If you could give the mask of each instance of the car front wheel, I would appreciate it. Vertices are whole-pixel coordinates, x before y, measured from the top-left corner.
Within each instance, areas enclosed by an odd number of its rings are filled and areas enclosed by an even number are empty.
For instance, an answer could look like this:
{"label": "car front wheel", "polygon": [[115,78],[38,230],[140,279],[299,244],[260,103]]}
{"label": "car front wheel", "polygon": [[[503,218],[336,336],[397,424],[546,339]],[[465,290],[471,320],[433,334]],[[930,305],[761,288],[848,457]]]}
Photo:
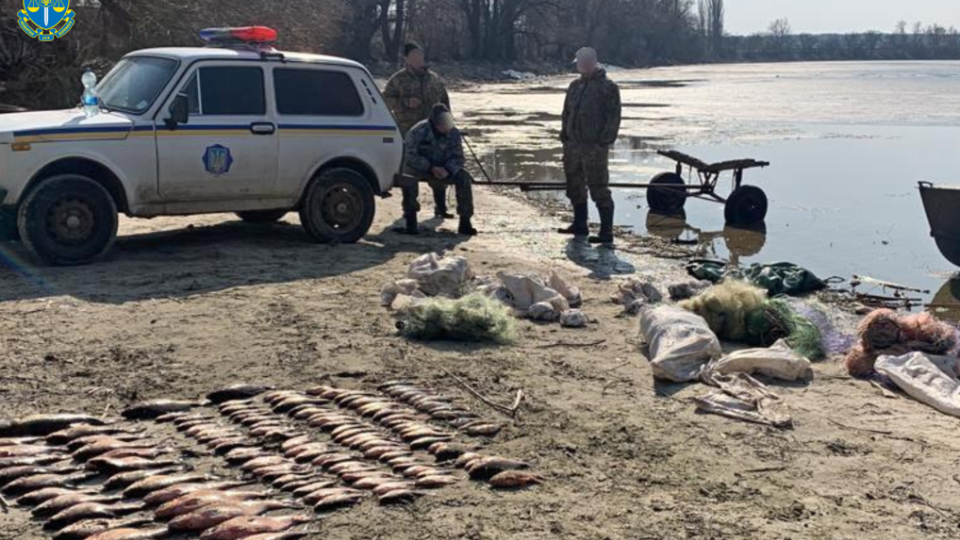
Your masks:
{"label": "car front wheel", "polygon": [[376,207],[374,191],[364,177],[353,170],[340,168],[326,171],[313,181],[307,191],[300,213],[301,222],[308,233],[315,241],[328,243],[356,243],[366,235],[371,228],[375,215]]}
{"label": "car front wheel", "polygon": [[43,179],[26,197],[19,207],[17,221],[19,234],[24,245],[44,263],[54,265],[78,265],[88,263],[106,253],[112,246],[116,238],[118,226],[118,211],[112,196],[101,184],[88,177],[71,174],[64,174]]}

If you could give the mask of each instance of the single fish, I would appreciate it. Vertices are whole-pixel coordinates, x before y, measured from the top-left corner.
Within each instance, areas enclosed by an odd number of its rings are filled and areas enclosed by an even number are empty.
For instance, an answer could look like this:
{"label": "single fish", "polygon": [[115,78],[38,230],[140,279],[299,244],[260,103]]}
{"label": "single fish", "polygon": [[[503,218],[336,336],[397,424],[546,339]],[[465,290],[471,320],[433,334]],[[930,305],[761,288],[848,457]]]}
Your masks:
{"label": "single fish", "polygon": [[214,504],[237,503],[264,498],[269,493],[252,491],[201,490],[183,496],[165,503],[155,510],[154,514],[157,519],[172,519],[192,512],[203,507]]}
{"label": "single fish", "polygon": [[423,493],[412,489],[397,489],[384,494],[378,497],[378,501],[380,505],[385,506],[408,504],[416,500],[418,497],[423,496]]}
{"label": "single fish", "polygon": [[74,459],[81,462],[85,462],[114,450],[132,448],[151,448],[150,441],[125,441],[109,437],[104,437],[95,440],[89,444],[75,450],[71,454]]}
{"label": "single fish", "polygon": [[352,487],[363,490],[371,490],[383,484],[396,482],[402,479],[394,476],[385,476],[381,475],[379,476],[373,476],[361,479],[352,484]]}
{"label": "single fish", "polygon": [[16,500],[17,504],[23,506],[36,506],[61,495],[79,493],[94,495],[99,492],[90,489],[80,490],[71,488],[55,487],[48,487],[27,493]]}
{"label": "single fish", "polygon": [[263,385],[243,384],[237,384],[228,387],[219,389],[211,392],[206,396],[207,400],[218,405],[228,401],[243,400],[255,397],[273,389],[272,387]]}
{"label": "single fish", "polygon": [[48,444],[57,445],[65,445],[74,440],[83,437],[87,437],[97,435],[111,435],[123,433],[132,434],[142,433],[142,430],[131,428],[125,428],[115,425],[97,425],[81,424],[72,426],[68,428],[57,431],[46,436],[45,440]]}
{"label": "single fish", "polygon": [[393,491],[402,490],[410,490],[415,488],[415,484],[410,482],[403,481],[397,482],[381,484],[372,489],[373,493],[379,496],[385,495]]}
{"label": "single fish", "polygon": [[10,458],[48,454],[53,455],[59,455],[63,453],[61,449],[44,445],[13,445],[15,446],[0,447],[0,458]]}
{"label": "single fish", "polygon": [[175,412],[184,412],[200,406],[200,403],[189,401],[161,400],[155,400],[136,404],[129,407],[121,412],[124,418],[135,420],[153,420],[163,415]]}
{"label": "single fish", "polygon": [[234,518],[244,516],[258,516],[276,510],[298,508],[298,505],[276,501],[247,501],[249,502],[237,503],[217,504],[204,507],[187,514],[179,516],[169,522],[168,527],[171,532],[201,532],[214,527]]}
{"label": "single fish", "polygon": [[54,466],[40,466],[32,465],[9,467],[0,470],[0,488],[20,478],[30,476],[45,474],[65,474],[79,471],[76,465],[68,463],[63,464]]}
{"label": "single fish", "polygon": [[52,415],[34,415],[23,419],[11,421],[0,421],[0,437],[46,436],[76,424],[105,425],[104,420],[84,414],[54,414]]}
{"label": "single fish", "polygon": [[137,482],[151,477],[171,474],[184,471],[182,465],[158,469],[144,469],[117,473],[104,482],[104,491],[123,490]]}
{"label": "single fish", "polygon": [[258,534],[244,538],[243,540],[298,540],[308,535],[309,533],[305,531],[285,531],[287,532]]}
{"label": "single fish", "polygon": [[20,478],[8,484],[2,488],[2,493],[12,496],[17,496],[37,490],[50,487],[61,487],[74,486],[79,483],[94,477],[95,475],[78,473],[73,475],[46,474],[42,474],[25,477]]}
{"label": "single fish", "polygon": [[139,441],[145,441],[141,434],[129,434],[118,433],[109,435],[91,435],[77,438],[65,444],[69,452],[75,452],[82,448],[93,445],[109,442],[117,443],[115,442],[131,443]]}
{"label": "single fish", "polygon": [[417,479],[416,486],[417,489],[438,489],[444,487],[451,486],[459,481],[454,476],[440,475],[433,475],[431,476],[423,476]]}
{"label": "single fish", "polygon": [[192,493],[200,491],[213,491],[228,490],[251,485],[254,482],[240,481],[223,481],[219,482],[189,483],[176,485],[161,490],[155,491],[143,498],[144,502],[149,506],[158,506]]}
{"label": "single fish", "polygon": [[204,482],[210,479],[206,476],[198,474],[182,474],[180,475],[158,475],[149,477],[134,483],[124,490],[123,494],[125,498],[141,498],[153,492],[180,484]]}
{"label": "single fish", "polygon": [[57,496],[35,507],[31,512],[34,517],[45,518],[56,514],[78,504],[85,503],[112,503],[120,501],[120,497],[116,496],[100,495],[94,495],[77,492],[73,492]]}
{"label": "single fish", "polygon": [[31,465],[42,466],[63,461],[66,457],[61,454],[45,454],[37,456],[19,456],[4,458],[0,458],[0,469],[6,468]]}
{"label": "single fish", "polygon": [[350,488],[324,488],[326,489],[321,489],[302,497],[302,502],[308,505],[315,505],[323,499],[325,498],[344,495],[363,496],[364,492]]}
{"label": "single fish", "polygon": [[62,529],[54,535],[53,540],[84,540],[88,539],[94,535],[108,531],[125,528],[132,528],[144,526],[153,523],[152,519],[145,518],[120,520],[105,518],[98,519],[90,519],[77,522]]}
{"label": "single fish", "polygon": [[91,503],[80,503],[54,515],[44,525],[45,530],[58,530],[77,522],[89,519],[110,519],[134,513],[142,509],[143,505],[139,503],[121,504],[108,505],[90,502]]}
{"label": "single fish", "polygon": [[236,540],[245,539],[257,534],[283,532],[302,524],[311,522],[313,518],[303,515],[295,515],[287,517],[263,517],[245,516],[234,518],[206,531],[200,535],[200,540]]}
{"label": "single fish", "polygon": [[164,527],[152,529],[121,528],[105,531],[91,536],[86,540],[152,540],[166,537],[171,533]]}
{"label": "single fish", "polygon": [[302,497],[323,489],[326,489],[337,486],[339,482],[335,480],[319,480],[292,490],[292,494],[297,498]]}
{"label": "single fish", "polygon": [[343,494],[339,495],[330,496],[320,499],[314,506],[314,510],[318,512],[327,512],[347,507],[353,506],[361,502],[366,497],[363,495],[355,495]]}
{"label": "single fish", "polygon": [[428,447],[427,451],[435,457],[440,462],[454,460],[470,450],[467,446],[454,443],[444,442],[439,442]]}
{"label": "single fish", "polygon": [[293,463],[293,462],[281,456],[275,455],[269,455],[271,456],[259,457],[246,462],[240,466],[241,471],[249,472],[262,467],[277,465]]}
{"label": "single fish", "polygon": [[133,457],[112,458],[104,457],[99,457],[89,461],[87,464],[88,469],[111,475],[121,472],[146,469],[159,469],[181,464],[175,460],[156,460],[139,457]]}
{"label": "single fish", "polygon": [[497,474],[488,480],[488,484],[492,487],[500,489],[518,489],[540,484],[544,483],[544,479],[540,476],[521,471],[513,470],[509,470]]}
{"label": "single fish", "polygon": [[525,469],[529,468],[529,464],[521,461],[498,457],[488,457],[476,460],[470,463],[467,467],[467,471],[472,479],[477,480],[488,480],[497,475],[505,471],[512,471]]}
{"label": "single fish", "polygon": [[477,425],[473,425],[465,428],[464,431],[467,435],[472,436],[494,437],[502,430],[502,426],[494,424],[481,424]]}

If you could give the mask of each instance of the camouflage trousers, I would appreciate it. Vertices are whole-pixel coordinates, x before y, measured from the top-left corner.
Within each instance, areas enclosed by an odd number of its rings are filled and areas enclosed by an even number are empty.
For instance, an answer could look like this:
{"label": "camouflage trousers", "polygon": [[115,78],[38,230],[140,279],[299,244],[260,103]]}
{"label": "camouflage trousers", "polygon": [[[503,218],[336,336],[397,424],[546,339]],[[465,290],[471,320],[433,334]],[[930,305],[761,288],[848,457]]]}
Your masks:
{"label": "camouflage trousers", "polygon": [[567,186],[566,195],[574,206],[588,203],[590,197],[599,209],[609,208],[613,207],[612,193],[609,187],[609,148],[604,146],[579,144],[571,142],[564,145],[563,162]]}
{"label": "camouflage trousers", "polygon": [[463,170],[455,175],[442,182],[431,177],[426,178],[410,171],[406,172],[408,178],[401,181],[400,185],[403,197],[403,207],[404,215],[416,215],[421,209],[418,198],[419,198],[420,180],[427,180],[434,193],[435,203],[439,205],[441,200],[445,205],[445,190],[447,186],[453,186],[456,192],[457,208],[457,213],[460,218],[471,218],[474,213],[474,204],[472,188],[474,180],[468,171]]}

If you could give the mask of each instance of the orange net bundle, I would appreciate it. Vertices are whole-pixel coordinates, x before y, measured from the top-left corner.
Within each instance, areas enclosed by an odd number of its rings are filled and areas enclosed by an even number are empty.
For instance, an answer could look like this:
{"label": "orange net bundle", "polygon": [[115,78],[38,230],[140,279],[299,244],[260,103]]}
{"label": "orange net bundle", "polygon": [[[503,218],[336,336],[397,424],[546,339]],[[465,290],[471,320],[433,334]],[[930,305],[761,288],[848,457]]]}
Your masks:
{"label": "orange net bundle", "polygon": [[954,352],[958,344],[958,333],[955,328],[939,320],[930,313],[903,315],[888,309],[878,309],[866,316],[858,327],[858,342],[848,354],[846,361],[848,372],[854,377],[868,377],[874,373],[874,366],[878,357],[885,355],[898,356],[916,351],[937,355],[946,355]]}

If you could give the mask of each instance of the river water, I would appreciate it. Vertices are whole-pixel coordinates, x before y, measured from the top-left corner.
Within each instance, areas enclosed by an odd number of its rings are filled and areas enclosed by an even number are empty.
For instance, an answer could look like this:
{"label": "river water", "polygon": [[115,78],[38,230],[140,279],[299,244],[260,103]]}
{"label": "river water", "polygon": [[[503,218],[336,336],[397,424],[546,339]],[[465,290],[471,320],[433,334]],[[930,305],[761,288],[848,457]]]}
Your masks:
{"label": "river water", "polygon": [[[611,173],[613,182],[644,183],[658,172],[674,169],[656,150],[673,148],[711,162],[748,157],[771,162],[770,168],[746,171],[746,183],[762,186],[771,201],[764,231],[739,231],[724,226],[722,205],[695,200],[687,202],[685,220],[649,215],[643,190],[619,190],[617,223],[637,232],[709,243],[711,256],[743,263],[789,260],[807,267],[824,277],[860,274],[931,290],[926,299],[947,288],[956,268],[942,258],[931,238],[917,188],[918,181],[960,185],[960,62],[877,62],[873,63],[811,63],[696,66],[642,70],[611,70],[610,76],[620,84],[624,106],[624,125],[612,156]],[[484,85],[452,96],[461,122],[472,134],[492,174],[501,179],[533,181],[563,181],[558,137],[564,92],[573,76],[537,80],[518,84]],[[731,180],[725,176],[718,187],[722,195],[729,194]]]}

